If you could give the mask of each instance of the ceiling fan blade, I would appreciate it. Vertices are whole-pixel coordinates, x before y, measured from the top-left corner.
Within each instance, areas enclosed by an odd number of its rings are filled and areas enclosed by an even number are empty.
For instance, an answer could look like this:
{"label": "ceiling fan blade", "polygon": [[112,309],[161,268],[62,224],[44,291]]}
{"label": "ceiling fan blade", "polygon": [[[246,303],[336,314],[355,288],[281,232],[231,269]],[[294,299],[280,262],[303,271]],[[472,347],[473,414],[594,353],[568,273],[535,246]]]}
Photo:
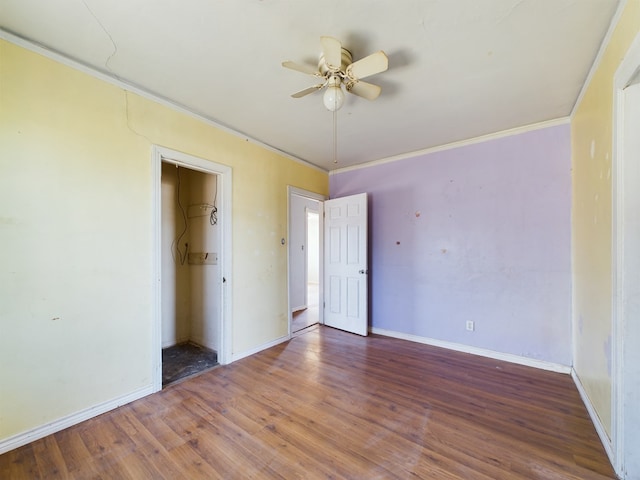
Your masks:
{"label": "ceiling fan blade", "polygon": [[304,65],[296,63],[292,61],[286,61],[282,62],[282,66],[302,73],[318,76],[319,74],[317,67],[308,65]]}
{"label": "ceiling fan blade", "polygon": [[321,36],[321,43],[323,51],[323,55],[327,66],[331,71],[336,71],[340,69],[342,61],[342,47],[340,41],[332,37],[328,36]]}
{"label": "ceiling fan blade", "polygon": [[374,100],[380,95],[381,91],[381,87],[367,82],[358,81],[351,84],[348,84],[346,88],[348,92],[364,98],[370,100]]}
{"label": "ceiling fan blade", "polygon": [[323,84],[317,84],[319,85],[312,86],[291,95],[291,97],[296,98],[300,98],[312,93],[320,89],[325,85]]}
{"label": "ceiling fan blade", "polygon": [[379,51],[355,62],[349,65],[346,69],[347,76],[352,79],[357,80],[388,70],[388,58],[383,51]]}

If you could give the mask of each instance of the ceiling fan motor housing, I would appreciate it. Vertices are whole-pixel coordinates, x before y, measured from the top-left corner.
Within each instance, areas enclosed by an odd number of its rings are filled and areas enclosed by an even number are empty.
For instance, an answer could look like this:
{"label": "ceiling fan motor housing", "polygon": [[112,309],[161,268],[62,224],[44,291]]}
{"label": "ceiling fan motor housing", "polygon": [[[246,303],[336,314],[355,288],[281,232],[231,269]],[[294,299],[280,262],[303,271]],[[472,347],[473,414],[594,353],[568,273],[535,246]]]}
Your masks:
{"label": "ceiling fan motor housing", "polygon": [[322,76],[329,78],[332,74],[336,74],[339,72],[346,72],[346,68],[352,63],[352,55],[350,51],[342,47],[341,50],[341,66],[332,66],[332,68],[327,64],[323,53],[320,54],[318,65],[318,69]]}

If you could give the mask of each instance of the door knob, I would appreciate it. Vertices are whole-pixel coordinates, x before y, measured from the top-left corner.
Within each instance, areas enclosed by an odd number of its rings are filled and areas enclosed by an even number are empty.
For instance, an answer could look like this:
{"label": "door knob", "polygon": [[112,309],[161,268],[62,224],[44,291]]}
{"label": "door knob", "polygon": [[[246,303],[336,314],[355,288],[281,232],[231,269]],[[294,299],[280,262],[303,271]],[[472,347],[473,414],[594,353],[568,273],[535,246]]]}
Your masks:
{"label": "door knob", "polygon": [[362,269],[358,271],[360,272],[358,273],[363,274],[367,274],[368,272],[368,268],[367,270],[363,269]]}

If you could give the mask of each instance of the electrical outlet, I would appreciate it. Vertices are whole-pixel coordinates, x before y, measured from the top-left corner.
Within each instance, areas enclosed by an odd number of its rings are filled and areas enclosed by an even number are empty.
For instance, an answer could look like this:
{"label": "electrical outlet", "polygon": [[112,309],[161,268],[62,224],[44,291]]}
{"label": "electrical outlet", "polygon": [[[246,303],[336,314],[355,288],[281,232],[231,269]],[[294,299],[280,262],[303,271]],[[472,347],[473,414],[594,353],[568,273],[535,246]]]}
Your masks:
{"label": "electrical outlet", "polygon": [[474,321],[466,321],[466,330],[469,331],[474,331],[475,325],[474,326]]}

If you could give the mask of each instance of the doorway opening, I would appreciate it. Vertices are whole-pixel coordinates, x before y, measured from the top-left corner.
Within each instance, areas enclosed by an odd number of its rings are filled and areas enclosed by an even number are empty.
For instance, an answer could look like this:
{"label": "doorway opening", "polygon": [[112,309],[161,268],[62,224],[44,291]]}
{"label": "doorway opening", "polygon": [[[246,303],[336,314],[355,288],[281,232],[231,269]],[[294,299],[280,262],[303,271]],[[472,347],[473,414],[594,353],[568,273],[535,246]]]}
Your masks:
{"label": "doorway opening", "polygon": [[220,232],[218,221],[217,192],[218,176],[194,170],[163,161],[161,176],[162,205],[161,210],[162,226],[161,245],[162,267],[162,385],[167,385],[218,365],[220,310],[220,287],[218,283]]}
{"label": "doorway opening", "polygon": [[301,246],[301,250],[304,255],[305,274],[302,280],[305,290],[303,292],[305,296],[304,305],[292,311],[292,317],[291,332],[296,333],[302,330],[319,323],[320,313],[319,309],[320,301],[320,283],[319,272],[320,266],[319,237],[320,233],[319,226],[319,216],[316,205],[316,210],[305,207],[305,241]]}
{"label": "doorway opening", "polygon": [[230,245],[230,207],[231,168],[161,147],[154,147],[153,162],[155,183],[154,196],[155,224],[154,247],[154,266],[157,282],[154,286],[153,372],[154,390],[212,368],[218,364],[228,363],[228,351],[230,319],[229,297]]}
{"label": "doorway opening", "polygon": [[323,197],[304,191],[290,187],[289,196],[289,278],[290,334],[297,334],[312,326],[323,322],[321,305],[322,291],[322,240],[321,217],[323,209]]}
{"label": "doorway opening", "polygon": [[216,284],[218,273],[218,256],[220,241],[220,230],[218,224],[218,176],[201,172],[163,161],[161,174],[162,208],[162,385],[165,386],[218,365],[220,310],[220,290]]}

